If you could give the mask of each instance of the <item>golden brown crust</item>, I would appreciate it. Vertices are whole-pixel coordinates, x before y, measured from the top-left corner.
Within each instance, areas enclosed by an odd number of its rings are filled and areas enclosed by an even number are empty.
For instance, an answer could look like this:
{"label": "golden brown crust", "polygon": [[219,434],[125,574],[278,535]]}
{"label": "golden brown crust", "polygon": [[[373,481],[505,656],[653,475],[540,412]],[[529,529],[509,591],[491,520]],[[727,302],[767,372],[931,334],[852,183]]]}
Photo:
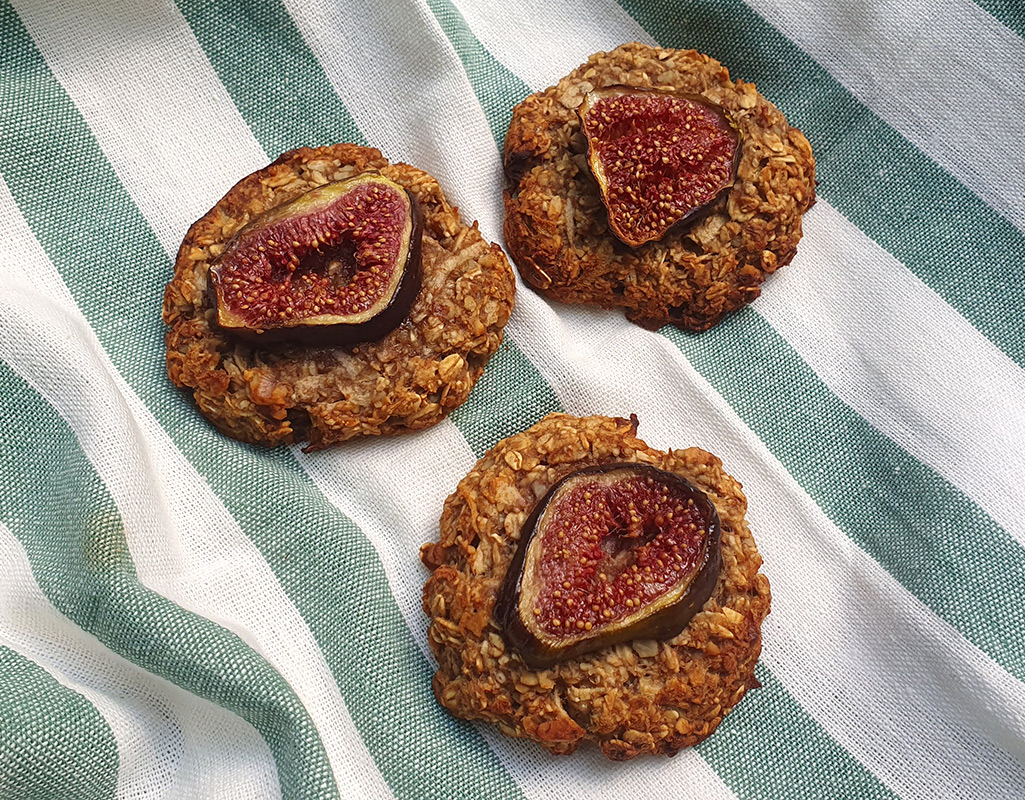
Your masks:
{"label": "golden brown crust", "polygon": [[[737,481],[724,472],[720,460],[698,448],[659,452],[637,438],[635,424],[629,420],[552,414],[524,432],[501,441],[479,461],[446,502],[440,526],[440,541],[424,544],[420,556],[432,573],[424,588],[423,607],[431,619],[427,637],[440,665],[432,683],[439,702],[458,717],[495,722],[506,735],[535,739],[554,754],[571,754],[584,739],[594,741],[608,758],[622,761],[646,752],[671,755],[708,737],[749,688],[758,686],[753,670],[761,649],[760,626],[771,605],[768,579],[758,571],[762,561],[745,520],[746,500]],[[517,544],[520,528],[533,506],[559,478],[580,468],[614,461],[646,463],[685,477],[711,497],[721,518],[723,569],[712,596],[683,632],[667,642],[644,640],[608,648],[543,670],[531,670],[506,643],[491,611]]]}
{"label": "golden brown crust", "polygon": [[[731,80],[722,64],[697,52],[655,48],[633,42],[594,56],[555,86],[527,98],[515,108],[505,144],[505,234],[509,250],[526,283],[558,300],[625,308],[628,319],[651,329],[670,324],[696,331],[705,330],[758,296],[764,278],[793,259],[801,233],[801,216],[815,201],[814,159],[807,139],[749,83]],[[587,145],[576,110],[590,89],[619,85],[658,87],[702,95],[730,112],[742,132],[741,157],[734,186],[700,221],[635,249],[624,245],[609,229],[599,190],[587,166]]]}
{"label": "golden brown crust", "polygon": [[[363,435],[379,435],[429,427],[465,401],[489,357],[497,351],[513,305],[515,283],[509,263],[499,246],[485,242],[476,227],[463,224],[456,209],[447,203],[435,178],[407,164],[390,164],[376,149],[341,144],[290,151],[267,167],[243,179],[188,231],[179,251],[174,276],[164,292],[163,317],[170,329],[166,336],[168,374],[177,385],[192,389],[199,408],[223,433],[248,442],[269,445],[308,440],[312,450]],[[207,288],[208,268],[234,234],[254,217],[319,185],[374,170],[403,185],[415,195],[424,214],[423,287],[404,323],[379,340],[351,347],[319,347],[293,344],[256,347],[223,334],[216,327]]]}

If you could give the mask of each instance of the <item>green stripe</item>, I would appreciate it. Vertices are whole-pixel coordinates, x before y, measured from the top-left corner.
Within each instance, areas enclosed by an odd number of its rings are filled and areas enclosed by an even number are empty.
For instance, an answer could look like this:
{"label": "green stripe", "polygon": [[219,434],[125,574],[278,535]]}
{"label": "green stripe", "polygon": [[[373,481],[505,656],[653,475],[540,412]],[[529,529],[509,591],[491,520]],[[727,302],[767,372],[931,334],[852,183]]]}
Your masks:
{"label": "green stripe", "polygon": [[[163,361],[163,326],[159,317],[162,290],[173,269],[146,223],[125,192],[69,98],[55,82],[21,28],[11,22],[7,48],[18,63],[17,81],[3,81],[0,99],[0,167],[21,210],[117,368],[256,545],[311,630],[337,682],[355,724],[385,779],[397,796],[450,798],[464,796],[520,797],[518,788],[474,729],[441,711],[430,689],[431,667],[413,643],[391,594],[382,565],[366,537],[319,492],[288,450],[263,451],[219,436],[199,414],[191,400],[168,384]],[[256,32],[239,26],[246,20],[232,20],[235,33],[256,49]],[[111,286],[117,286],[117,302],[111,302]],[[46,165],[62,164],[56,173]]]}
{"label": "green stripe", "polygon": [[501,439],[522,431],[547,414],[563,410],[553,390],[538,371],[507,334],[499,351],[489,362],[481,378],[467,402],[452,413],[451,418],[478,458]]}
{"label": "green stripe", "polygon": [[119,758],[113,734],[94,706],[78,693],[62,685],[35,663],[0,644],[0,673],[3,677],[3,691],[0,695],[0,797],[22,800],[102,800],[115,797]]}
{"label": "green stripe", "polygon": [[620,0],[622,7],[664,46],[698,49],[723,61],[734,77],[756,82],[760,91],[781,108],[810,139],[816,156],[819,195],[825,198],[860,229],[897,258],[1021,366],[1025,367],[1025,340],[1022,315],[1008,312],[1022,307],[1025,273],[1022,269],[1025,235],[874,114],[813,60],[739,0],[669,0],[656,6],[639,0]]}
{"label": "green stripe", "polygon": [[1025,4],[1020,0],[975,0],[976,4],[986,11],[1011,30],[1025,38]]}
{"label": "green stripe", "polygon": [[183,609],[139,583],[124,535],[122,519],[108,491],[83,452],[73,431],[45,400],[0,361],[0,395],[5,398],[5,413],[0,416],[0,465],[6,492],[0,496],[0,518],[24,547],[38,585],[57,609],[109,648],[139,666],[238,714],[262,734],[275,759],[283,796],[287,798],[338,797],[327,756],[305,708],[279,673],[237,636],[207,619]]}
{"label": "green stripe", "polygon": [[1025,604],[1007,601],[1019,597],[1025,582],[1025,550],[965,495],[876,430],[829,391],[797,353],[763,319],[747,309],[698,338],[668,327],[662,332],[676,344],[701,375],[712,384],[833,522],[909,591],[1017,678],[1025,680],[1025,638],[1006,635],[1009,630],[1025,630]]}
{"label": "green stripe", "polygon": [[[795,795],[812,798],[856,798],[862,800],[895,797],[881,782],[865,770],[842,749],[817,722],[808,717],[763,664],[756,666],[756,675],[763,684],[759,690],[748,693],[743,701],[727,717],[714,735],[698,746],[698,750],[741,799],[749,800],[772,800]],[[764,725],[768,719],[774,724],[770,729]]]}

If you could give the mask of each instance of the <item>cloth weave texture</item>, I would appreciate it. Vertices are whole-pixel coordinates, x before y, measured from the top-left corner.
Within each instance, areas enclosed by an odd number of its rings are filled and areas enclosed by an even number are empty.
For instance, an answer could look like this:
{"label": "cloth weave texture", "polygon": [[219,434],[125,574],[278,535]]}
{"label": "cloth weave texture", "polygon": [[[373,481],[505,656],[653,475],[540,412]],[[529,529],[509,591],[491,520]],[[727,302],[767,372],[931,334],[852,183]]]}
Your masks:
{"label": "cloth weave texture", "polygon": [[[416,0],[332,2],[213,0],[0,0],[0,783],[0,800],[42,798],[774,798],[1019,798],[1025,796],[1025,174],[1025,6],[1013,0],[560,0]],[[293,147],[351,141],[427,170],[488,240],[502,243],[502,140],[516,102],[554,83],[593,53],[631,40],[703,51],[755,85],[812,141],[820,186],[796,259],[768,281],[756,303],[702,335],[638,329],[616,312],[548,303],[521,283],[504,344],[465,405],[431,430],[305,454],[297,447],[261,450],[219,436],[165,374],[160,299],[185,230],[238,180]],[[673,758],[608,763],[590,746],[565,759],[446,714],[432,697],[418,546],[435,537],[444,499],[489,446],[554,411],[640,417],[640,436],[657,448],[704,446],[741,482],[774,597],[757,674],[763,686],[746,697],[708,741]]]}

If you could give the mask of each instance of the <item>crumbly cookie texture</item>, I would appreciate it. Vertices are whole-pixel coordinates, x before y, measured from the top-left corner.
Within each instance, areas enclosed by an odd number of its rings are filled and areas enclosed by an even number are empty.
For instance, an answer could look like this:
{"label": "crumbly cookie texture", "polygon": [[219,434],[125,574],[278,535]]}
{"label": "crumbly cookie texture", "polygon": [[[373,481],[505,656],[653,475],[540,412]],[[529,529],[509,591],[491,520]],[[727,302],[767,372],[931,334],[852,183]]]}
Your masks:
{"label": "crumbly cookie texture", "polygon": [[[432,426],[465,400],[491,355],[497,351],[514,302],[514,276],[502,249],[483,240],[476,224],[465,226],[433,177],[407,164],[390,164],[377,149],[343,144],[318,148],[301,148],[284,154],[271,165],[243,179],[190,229],[178,253],[174,276],[164,292],[163,319],[170,328],[166,336],[168,374],[175,384],[192,390],[198,406],[221,432],[243,441],[266,445],[307,441],[312,451],[359,436],[390,434]],[[348,347],[322,347],[294,344],[252,346],[218,330],[207,281],[209,268],[234,235],[253,218],[318,186],[375,170],[412,191],[423,211],[422,288],[405,322],[379,340]]]}
{"label": "crumbly cookie texture", "polygon": [[[505,144],[505,234],[509,251],[527,284],[560,301],[624,308],[629,319],[651,330],[669,323],[695,332],[707,329],[757,297],[764,278],[793,259],[802,232],[801,217],[815,200],[814,158],[807,138],[749,83],[733,81],[720,62],[694,51],[660,49],[633,42],[594,56],[555,86],[527,98],[515,108]],[[588,146],[577,111],[589,90],[613,85],[660,88],[700,95],[730,112],[742,134],[741,154],[734,186],[696,223],[670,230],[662,239],[632,249],[611,233],[599,189],[587,165]]]}
{"label": "crumbly cookie texture", "polygon": [[[447,500],[440,525],[440,541],[423,545],[420,557],[432,573],[424,588],[423,607],[430,620],[428,638],[439,665],[432,684],[439,703],[458,717],[495,722],[506,735],[533,739],[555,754],[570,754],[585,740],[594,741],[608,758],[622,761],[644,753],[671,755],[708,737],[749,688],[758,686],[753,670],[761,649],[760,626],[770,607],[769,581],[759,570],[761,559],[745,520],[746,502],[739,483],[724,471],[718,458],[697,448],[659,452],[636,437],[636,420],[553,414],[526,431],[503,440],[481,459]],[[560,478],[581,468],[615,461],[649,464],[685,477],[712,498],[721,519],[723,570],[710,598],[681,634],[668,641],[641,640],[608,648],[540,670],[530,669],[507,643],[492,614],[496,597],[516,549],[521,527],[533,507]]]}

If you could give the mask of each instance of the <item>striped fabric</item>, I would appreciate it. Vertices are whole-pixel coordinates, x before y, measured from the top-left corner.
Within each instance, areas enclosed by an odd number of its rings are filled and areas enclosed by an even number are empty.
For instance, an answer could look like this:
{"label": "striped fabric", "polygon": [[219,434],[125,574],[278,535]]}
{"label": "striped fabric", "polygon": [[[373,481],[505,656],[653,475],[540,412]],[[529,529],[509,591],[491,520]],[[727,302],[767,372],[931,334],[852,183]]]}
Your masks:
{"label": "striped fabric", "polygon": [[[699,798],[1025,798],[1025,60],[1025,6],[1015,0],[559,0],[271,0],[1,0],[0,22],[0,798]],[[427,432],[317,452],[252,449],[218,435],[165,376],[160,300],[184,231],[238,179],[294,146],[356,141],[428,170],[488,239],[502,242],[501,144],[514,105],[599,51],[633,40],[706,51],[757,87],[809,136],[818,159],[819,196],[794,263],[772,278],[755,304],[701,336],[639,330],[616,313],[551,304],[521,286],[504,345],[465,406]],[[640,435],[656,447],[705,446],[743,482],[774,598],[758,674],[761,682],[707,742],[674,758],[610,764],[588,747],[565,759],[446,715],[432,698],[418,546],[436,535],[443,499],[491,444],[552,411],[640,416]]]}

